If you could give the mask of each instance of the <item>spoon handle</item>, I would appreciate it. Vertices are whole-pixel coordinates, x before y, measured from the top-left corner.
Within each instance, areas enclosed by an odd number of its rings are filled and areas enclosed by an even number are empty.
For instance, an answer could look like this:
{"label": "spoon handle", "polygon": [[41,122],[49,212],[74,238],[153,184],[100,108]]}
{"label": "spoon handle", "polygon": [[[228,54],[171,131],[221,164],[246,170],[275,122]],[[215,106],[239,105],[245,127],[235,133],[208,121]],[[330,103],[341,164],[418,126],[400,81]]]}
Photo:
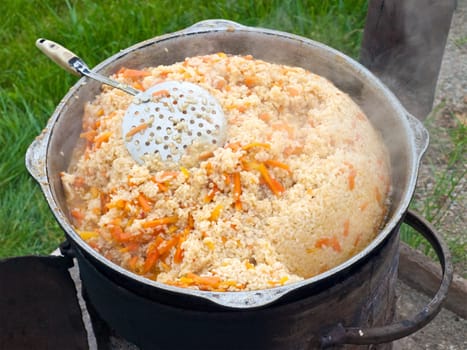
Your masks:
{"label": "spoon handle", "polygon": [[56,63],[67,71],[78,76],[85,76],[124,91],[134,96],[142,92],[130,86],[108,78],[92,71],[82,59],[72,52],[59,44],[46,39],[41,38],[36,41],[36,45],[42,52]]}

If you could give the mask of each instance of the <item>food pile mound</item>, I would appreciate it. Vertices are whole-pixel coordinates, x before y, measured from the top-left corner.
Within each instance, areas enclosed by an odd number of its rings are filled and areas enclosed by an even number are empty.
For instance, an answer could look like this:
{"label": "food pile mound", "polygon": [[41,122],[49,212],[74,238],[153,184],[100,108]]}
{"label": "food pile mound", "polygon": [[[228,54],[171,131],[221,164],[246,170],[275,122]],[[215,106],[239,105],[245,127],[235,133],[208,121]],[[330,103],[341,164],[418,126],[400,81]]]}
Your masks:
{"label": "food pile mound", "polygon": [[226,143],[213,149],[185,154],[179,163],[165,162],[155,156],[149,156],[141,166],[133,160],[126,149],[121,127],[122,118],[133,97],[106,85],[94,100],[86,105],[80,142],[68,171],[61,174],[73,225],[83,240],[107,259],[138,275],[169,285],[213,291],[236,291],[264,289],[295,282],[317,275],[344,262],[368,245],[379,231],[386,215],[390,188],[390,172],[387,152],[378,134],[358,106],[345,94],[324,78],[301,68],[270,63],[247,56],[234,56],[219,53],[210,55],[191,57],[172,65],[145,68],[141,70],[122,68],[113,77],[142,91],[162,81],[175,80],[192,82],[208,90],[222,105],[228,125]]}

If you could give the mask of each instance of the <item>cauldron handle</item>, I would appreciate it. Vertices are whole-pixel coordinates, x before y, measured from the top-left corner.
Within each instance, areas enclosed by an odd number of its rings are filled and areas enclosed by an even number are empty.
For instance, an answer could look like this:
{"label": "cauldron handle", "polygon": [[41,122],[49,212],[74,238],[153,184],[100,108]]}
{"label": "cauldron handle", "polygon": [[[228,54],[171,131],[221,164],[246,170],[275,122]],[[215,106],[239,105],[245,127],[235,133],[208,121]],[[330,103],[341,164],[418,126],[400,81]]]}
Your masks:
{"label": "cauldron handle", "polygon": [[346,327],[341,324],[334,326],[328,333],[321,337],[321,344],[322,348],[326,348],[337,345],[344,344],[355,344],[364,345],[384,343],[393,341],[407,336],[417,331],[422,328],[427,324],[438,314],[447,295],[448,291],[453,275],[453,268],[450,253],[444,241],[434,228],[428,221],[418,214],[409,209],[404,219],[404,223],[408,224],[425,238],[426,238],[434,249],[436,253],[442,268],[442,280],[436,294],[430,302],[417,314],[413,317],[390,325],[373,328]]}

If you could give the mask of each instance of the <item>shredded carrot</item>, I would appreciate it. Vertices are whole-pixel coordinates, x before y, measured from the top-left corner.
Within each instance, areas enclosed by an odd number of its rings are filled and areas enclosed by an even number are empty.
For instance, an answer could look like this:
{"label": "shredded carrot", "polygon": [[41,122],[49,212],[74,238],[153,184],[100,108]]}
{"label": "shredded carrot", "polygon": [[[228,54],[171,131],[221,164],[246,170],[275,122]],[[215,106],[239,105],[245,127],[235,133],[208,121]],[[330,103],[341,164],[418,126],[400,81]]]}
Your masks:
{"label": "shredded carrot", "polygon": [[348,181],[349,190],[353,190],[355,187],[355,180],[357,173],[354,167],[351,163],[345,162],[344,162],[347,167],[349,168]]}
{"label": "shredded carrot", "polygon": [[246,102],[245,103],[241,105],[237,105],[236,108],[239,112],[243,113],[247,110],[250,105],[250,103]]}
{"label": "shredded carrot", "polygon": [[77,208],[73,208],[70,212],[71,216],[75,219],[79,221],[83,220],[85,216],[80,209]]}
{"label": "shredded carrot", "polygon": [[182,244],[185,240],[185,238],[182,234],[179,239],[176,246],[176,250],[174,254],[173,261],[178,264],[182,262],[184,250],[182,248]]}
{"label": "shredded carrot", "polygon": [[217,79],[214,83],[214,87],[219,90],[221,90],[225,87],[227,83],[226,82],[223,78],[221,78]]}
{"label": "shredded carrot", "polygon": [[165,217],[148,221],[142,223],[142,227],[145,228],[151,228],[164,225],[176,223],[178,220],[178,216],[168,216],[166,217]]}
{"label": "shredded carrot", "polygon": [[370,202],[366,201],[364,202],[359,206],[359,210],[362,211],[363,211],[368,207],[369,203]]}
{"label": "shredded carrot", "polygon": [[110,202],[110,197],[108,194],[101,192],[100,195],[100,205],[101,213],[107,213],[108,209],[106,204]]}
{"label": "shredded carrot", "polygon": [[299,95],[299,90],[293,87],[289,87],[288,86],[287,91],[289,95],[289,96],[294,97]]}
{"label": "shredded carrot", "polygon": [[217,221],[223,209],[223,205],[222,204],[218,204],[212,211],[210,216],[209,219],[211,221]]}
{"label": "shredded carrot", "polygon": [[85,180],[84,178],[80,176],[76,176],[74,179],[73,184],[73,186],[77,188],[81,188],[85,186],[86,185]]}
{"label": "shredded carrot", "polygon": [[150,75],[151,73],[147,71],[134,69],[123,68],[119,70],[119,73],[125,78],[136,79],[140,79]]}
{"label": "shredded carrot", "polygon": [[134,135],[139,132],[144,130],[148,128],[149,124],[147,123],[143,123],[136,126],[131,129],[131,130],[126,133],[125,137],[128,138],[132,137]]}
{"label": "shredded carrot", "polygon": [[275,195],[278,195],[286,191],[283,185],[275,179],[271,177],[269,179],[269,183],[266,179],[266,181],[272,191]]}
{"label": "shredded carrot", "polygon": [[213,167],[211,162],[208,162],[205,167],[206,171],[206,173],[209,177],[213,172]]}
{"label": "shredded carrot", "polygon": [[256,85],[258,84],[258,78],[254,75],[250,76],[246,76],[244,79],[244,81],[245,85],[249,88],[253,88]]}
{"label": "shredded carrot", "polygon": [[104,109],[102,108],[101,108],[97,111],[96,116],[99,117],[100,117],[104,115],[105,113]]}
{"label": "shredded carrot", "polygon": [[152,93],[152,96],[156,98],[169,97],[170,97],[170,92],[168,90],[162,89],[164,90],[158,90]]}
{"label": "shredded carrot", "polygon": [[134,81],[131,85],[136,89],[142,91],[146,90],[145,89],[144,86],[138,81]]}
{"label": "shredded carrot", "polygon": [[179,239],[179,237],[178,235],[168,240],[166,240],[161,243],[158,247],[157,249],[160,256],[162,256],[170,251],[170,249],[176,245]]}
{"label": "shredded carrot", "polygon": [[78,231],[78,233],[82,239],[86,241],[92,238],[98,237],[100,235],[95,231]]}
{"label": "shredded carrot", "polygon": [[356,247],[357,247],[362,237],[362,236],[361,232],[360,234],[358,234],[353,244],[355,248]]}
{"label": "shredded carrot", "polygon": [[258,117],[263,121],[267,123],[268,122],[271,120],[271,115],[269,113],[263,112],[265,113],[261,113]]}
{"label": "shredded carrot", "polygon": [[255,147],[259,147],[267,149],[271,149],[271,145],[266,143],[254,142],[251,143],[246,145],[241,148],[244,150],[248,150]]}
{"label": "shredded carrot", "polygon": [[214,276],[200,276],[193,273],[187,273],[186,276],[187,279],[192,280],[192,284],[194,284],[200,286],[206,286],[214,288],[217,288],[221,282],[221,278]]}
{"label": "shredded carrot", "polygon": [[335,251],[337,252],[341,252],[342,250],[341,246],[336,236],[331,236],[333,237],[325,237],[318,239],[315,243],[315,247],[318,248],[322,248],[326,246],[331,248]]}
{"label": "shredded carrot", "polygon": [[218,186],[214,183],[213,182],[213,186],[206,196],[205,195],[204,202],[206,203],[210,203],[214,198],[216,193],[220,191],[219,190]]}
{"label": "shredded carrot", "polygon": [[143,212],[147,213],[151,211],[152,207],[150,202],[146,197],[144,194],[140,193],[137,198],[139,205],[140,205]]}
{"label": "shredded carrot", "polygon": [[137,267],[138,260],[138,256],[134,255],[136,256],[133,256],[129,259],[128,264],[129,267],[131,271],[135,271]]}
{"label": "shredded carrot", "polygon": [[229,148],[233,151],[235,152],[236,151],[240,149],[241,147],[241,146],[240,142],[235,142],[227,144],[223,147],[225,148]]}
{"label": "shredded carrot", "polygon": [[285,191],[285,189],[277,180],[273,179],[269,173],[269,172],[264,164],[254,161],[246,161],[242,162],[242,167],[246,170],[258,170],[261,175],[262,179],[268,186],[275,195],[279,195]]}
{"label": "shredded carrot", "polygon": [[379,205],[380,204],[381,206],[382,201],[382,197],[381,193],[378,188],[379,187],[375,187],[375,198]]}
{"label": "shredded carrot", "polygon": [[234,198],[234,205],[236,210],[242,210],[241,193],[242,195],[241,180],[240,173],[236,171],[233,175],[233,182],[234,188],[233,192]]}
{"label": "shredded carrot", "polygon": [[344,223],[343,228],[343,236],[346,237],[348,236],[349,232],[350,222],[348,218]]}
{"label": "shredded carrot", "polygon": [[277,167],[285,170],[290,174],[292,174],[292,172],[290,168],[287,164],[274,160],[270,159],[271,160],[266,160],[265,163],[268,166],[273,167]]}
{"label": "shredded carrot", "polygon": [[157,185],[160,192],[167,192],[169,188],[168,184],[166,183],[159,183],[158,181]]}
{"label": "shredded carrot", "polygon": [[232,180],[232,175],[226,172],[224,172],[224,183],[227,187],[228,186],[231,184]]}
{"label": "shredded carrot", "polygon": [[206,152],[202,152],[198,157],[199,160],[202,161],[206,160],[212,157],[215,154],[211,151],[204,151]]}
{"label": "shredded carrot", "polygon": [[107,142],[112,134],[112,132],[108,131],[109,132],[104,132],[96,136],[94,140],[95,146],[97,148],[99,148],[100,147],[102,143]]}
{"label": "shredded carrot", "polygon": [[163,239],[162,240],[161,236],[157,236],[156,240],[149,245],[146,252],[146,258],[143,267],[143,273],[146,273],[150,271],[156,264],[159,258],[158,246],[162,243]]}
{"label": "shredded carrot", "polygon": [[89,131],[81,133],[80,136],[80,138],[86,139],[87,141],[91,143],[94,142],[94,141],[95,136],[96,138],[97,132],[96,130],[89,130]]}
{"label": "shredded carrot", "polygon": [[124,209],[127,203],[127,201],[122,199],[119,199],[117,200],[106,204],[106,207],[109,209],[115,208],[120,209]]}

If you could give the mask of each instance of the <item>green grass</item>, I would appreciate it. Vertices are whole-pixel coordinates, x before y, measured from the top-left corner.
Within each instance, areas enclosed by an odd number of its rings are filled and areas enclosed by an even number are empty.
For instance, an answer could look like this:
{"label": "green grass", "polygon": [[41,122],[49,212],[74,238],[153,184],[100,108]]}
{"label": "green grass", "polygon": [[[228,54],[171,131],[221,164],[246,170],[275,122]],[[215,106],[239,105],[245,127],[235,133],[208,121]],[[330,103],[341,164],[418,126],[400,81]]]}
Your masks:
{"label": "green grass", "polygon": [[61,43],[82,57],[91,67],[120,50],[145,39],[184,28],[204,19],[221,18],[233,20],[245,25],[265,27],[289,32],[308,37],[328,44],[354,57],[358,55],[367,6],[365,0],[327,1],[241,0],[193,1],[131,1],[127,0],[109,1],[70,1],[56,0],[52,1],[4,0],[0,10],[0,142],[0,195],[2,202],[0,209],[0,257],[33,254],[46,254],[55,248],[63,238],[63,233],[55,222],[38,186],[27,173],[24,164],[24,157],[27,147],[40,132],[60,100],[77,79],[58,67],[35,48],[35,40],[41,36]]}
{"label": "green grass", "polygon": [[[452,205],[465,203],[466,198],[457,194],[456,188],[462,185],[461,181],[465,178],[467,171],[466,167],[467,143],[467,124],[459,119],[455,113],[449,112],[444,117],[449,121],[447,126],[439,127],[439,118],[443,118],[443,107],[441,104],[427,119],[424,124],[430,132],[431,148],[423,159],[423,163],[427,168],[433,179],[433,184],[431,188],[419,188],[415,191],[423,191],[424,195],[413,200],[411,207],[420,213],[438,230],[446,226],[446,220],[453,220],[463,222],[462,218],[454,218],[446,219],[445,216],[448,208]],[[445,232],[440,232],[445,237],[453,258],[453,263],[467,267],[467,238],[459,235],[449,235]],[[410,228],[404,225],[401,230],[401,238],[412,246],[418,248],[428,255],[434,255],[433,251],[424,239]]]}

